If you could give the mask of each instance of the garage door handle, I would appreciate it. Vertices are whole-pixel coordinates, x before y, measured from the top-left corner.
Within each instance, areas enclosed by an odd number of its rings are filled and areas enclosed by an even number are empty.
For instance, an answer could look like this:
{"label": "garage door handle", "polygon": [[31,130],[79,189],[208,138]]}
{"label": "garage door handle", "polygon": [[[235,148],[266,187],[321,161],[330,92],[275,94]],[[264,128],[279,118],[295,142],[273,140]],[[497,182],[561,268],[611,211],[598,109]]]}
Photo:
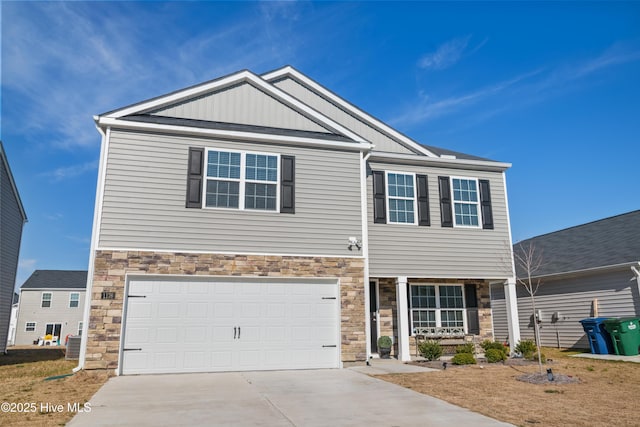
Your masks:
{"label": "garage door handle", "polygon": [[240,339],[241,333],[241,329],[242,328],[238,327],[238,339]]}
{"label": "garage door handle", "polygon": [[122,352],[127,351],[142,351],[142,348],[123,348]]}
{"label": "garage door handle", "polygon": [[237,327],[234,327],[234,339],[236,339],[237,333]]}
{"label": "garage door handle", "polygon": [[334,348],[338,346],[334,345],[324,345],[321,347],[326,348]]}

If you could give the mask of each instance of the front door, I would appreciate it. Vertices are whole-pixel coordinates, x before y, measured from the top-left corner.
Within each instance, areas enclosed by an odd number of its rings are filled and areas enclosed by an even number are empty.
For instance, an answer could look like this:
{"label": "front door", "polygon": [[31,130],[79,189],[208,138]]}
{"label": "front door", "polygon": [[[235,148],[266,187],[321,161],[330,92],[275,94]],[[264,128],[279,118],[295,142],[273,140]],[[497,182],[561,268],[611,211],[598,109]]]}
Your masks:
{"label": "front door", "polygon": [[377,281],[370,281],[369,286],[370,316],[370,324],[371,346],[371,353],[377,353],[378,351],[377,347],[378,331],[378,302]]}

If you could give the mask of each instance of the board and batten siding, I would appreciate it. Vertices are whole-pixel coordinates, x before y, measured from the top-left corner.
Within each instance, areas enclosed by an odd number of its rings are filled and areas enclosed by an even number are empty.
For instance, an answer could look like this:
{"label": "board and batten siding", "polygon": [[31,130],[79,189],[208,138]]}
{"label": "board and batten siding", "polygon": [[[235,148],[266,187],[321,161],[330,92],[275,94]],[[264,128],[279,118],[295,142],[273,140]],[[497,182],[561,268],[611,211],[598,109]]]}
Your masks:
{"label": "board and batten siding", "polygon": [[414,153],[411,150],[405,147],[387,135],[374,128],[365,122],[332,103],[296,81],[290,78],[285,78],[273,82],[274,85],[325,115],[375,145],[375,151],[399,153]]}
{"label": "board and batten siding", "polygon": [[[628,267],[613,271],[554,280],[543,280],[535,297],[536,309],[541,311],[543,317],[540,330],[542,346],[570,348],[590,348],[582,326],[578,321],[592,316],[592,306],[594,298],[598,300],[598,317],[640,317],[640,298],[638,294],[638,285],[631,270]],[[506,312],[504,291],[501,285],[492,285],[491,301],[496,339],[502,339],[507,335]],[[534,327],[532,321],[532,311],[531,298],[522,285],[517,284],[519,322],[522,339],[534,339]],[[552,315],[558,312],[558,321],[552,321]]]}
{"label": "board and batten siding", "polygon": [[248,83],[243,83],[193,99],[155,111],[151,114],[162,116],[197,120],[201,120],[289,129],[330,133],[328,130],[264,92]]}
{"label": "board and batten siding", "polygon": [[[483,279],[505,279],[512,276],[510,256],[511,244],[509,240],[509,234],[503,175],[499,172],[474,171],[422,166],[415,166],[370,162],[370,170],[403,172],[427,175],[431,226],[423,226],[403,224],[376,224],[373,220],[373,179],[369,172],[367,179],[367,189],[370,271],[372,277],[393,277],[400,276],[438,278]],[[494,224],[494,229],[452,227],[442,227],[441,223],[438,180],[439,176],[453,176],[483,179],[489,180]]]}
{"label": "board and batten siding", "polygon": [[[112,131],[110,139],[103,200],[98,249],[127,249],[232,253],[350,256],[360,256],[361,252],[348,250],[348,237],[353,236],[361,237],[360,170],[360,153],[196,138],[154,134]],[[269,153],[295,156],[295,214],[233,209],[185,209],[185,198],[189,147],[200,147]]]}
{"label": "board and batten siding", "polygon": [[8,170],[4,166],[4,162],[0,158],[0,352],[4,352],[6,347],[13,300],[16,275],[24,219],[21,212],[19,203],[13,190]]}
{"label": "board and batten siding", "polygon": [[[67,335],[77,335],[79,323],[83,321],[83,317],[86,289],[30,289],[21,291],[15,342],[15,345],[26,345],[33,344],[34,340],[45,336],[46,324],[54,324],[58,323],[62,325],[60,337],[62,346]],[[41,307],[42,292],[52,292],[51,306],[46,308]],[[80,293],[78,307],[69,308],[70,293]],[[35,331],[26,332],[26,322],[36,322]]]}

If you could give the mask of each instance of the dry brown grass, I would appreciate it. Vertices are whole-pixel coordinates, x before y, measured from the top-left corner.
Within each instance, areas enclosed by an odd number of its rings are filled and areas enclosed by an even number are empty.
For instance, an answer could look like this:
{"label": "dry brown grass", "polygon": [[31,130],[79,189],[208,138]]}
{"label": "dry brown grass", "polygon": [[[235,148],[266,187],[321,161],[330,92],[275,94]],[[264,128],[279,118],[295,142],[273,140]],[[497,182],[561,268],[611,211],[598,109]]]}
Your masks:
{"label": "dry brown grass", "polygon": [[[63,350],[59,348],[29,347],[10,348],[7,355],[0,355],[0,402],[5,402],[19,404],[37,404],[35,413],[30,406],[27,412],[0,412],[0,426],[64,426],[76,413],[68,411],[68,404],[77,402],[81,405],[90,400],[94,393],[108,380],[108,374],[104,372],[87,372],[83,371],[68,377],[46,381],[45,378],[62,375],[71,374],[73,368],[77,367],[77,361],[65,361]],[[65,409],[61,412],[41,411],[41,405],[46,403],[58,405],[62,404]],[[19,406],[14,405],[14,411]]]}
{"label": "dry brown grass", "polygon": [[577,377],[582,381],[576,384],[552,385],[546,384],[538,385],[517,381],[516,377],[532,372],[538,372],[538,366],[476,365],[419,374],[399,374],[383,375],[379,378],[447,401],[494,418],[520,426],[640,426],[640,410],[637,402],[640,395],[640,364],[568,357],[571,353],[545,348],[544,353],[554,362],[547,364],[554,372]]}

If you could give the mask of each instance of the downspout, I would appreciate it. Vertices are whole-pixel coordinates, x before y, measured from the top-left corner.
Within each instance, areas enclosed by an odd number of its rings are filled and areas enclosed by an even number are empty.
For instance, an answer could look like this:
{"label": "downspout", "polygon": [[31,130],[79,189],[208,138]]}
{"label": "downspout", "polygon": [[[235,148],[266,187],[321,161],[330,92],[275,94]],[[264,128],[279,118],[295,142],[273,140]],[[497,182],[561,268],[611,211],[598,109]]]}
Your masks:
{"label": "downspout", "polygon": [[93,279],[95,271],[95,260],[98,237],[100,227],[102,204],[104,192],[104,186],[107,157],[111,128],[107,126],[106,133],[97,123],[97,117],[94,117],[98,131],[102,135],[101,142],[101,148],[96,190],[96,198],[94,206],[94,213],[88,270],[84,304],[83,325],[79,358],[79,364],[72,372],[76,372],[84,368],[85,364],[92,300],[92,295]]}
{"label": "downspout", "polygon": [[362,254],[364,262],[364,289],[365,333],[366,357],[366,362],[368,365],[371,358],[371,325],[369,311],[370,304],[369,279],[369,248],[368,229],[367,188],[367,162],[371,154],[372,147],[367,153],[363,152],[360,160],[361,186],[361,212],[362,234],[361,240],[362,244]]}
{"label": "downspout", "polygon": [[[515,263],[513,253],[513,244],[511,228],[506,178],[506,173],[502,171],[504,190],[506,211],[507,215],[508,241],[507,245],[509,253],[511,268],[511,276],[504,283],[505,300],[506,306],[510,348],[511,354],[514,354],[514,348],[521,339],[517,301],[516,276]],[[493,312],[492,319],[493,321]],[[494,335],[495,339],[495,330]]]}

